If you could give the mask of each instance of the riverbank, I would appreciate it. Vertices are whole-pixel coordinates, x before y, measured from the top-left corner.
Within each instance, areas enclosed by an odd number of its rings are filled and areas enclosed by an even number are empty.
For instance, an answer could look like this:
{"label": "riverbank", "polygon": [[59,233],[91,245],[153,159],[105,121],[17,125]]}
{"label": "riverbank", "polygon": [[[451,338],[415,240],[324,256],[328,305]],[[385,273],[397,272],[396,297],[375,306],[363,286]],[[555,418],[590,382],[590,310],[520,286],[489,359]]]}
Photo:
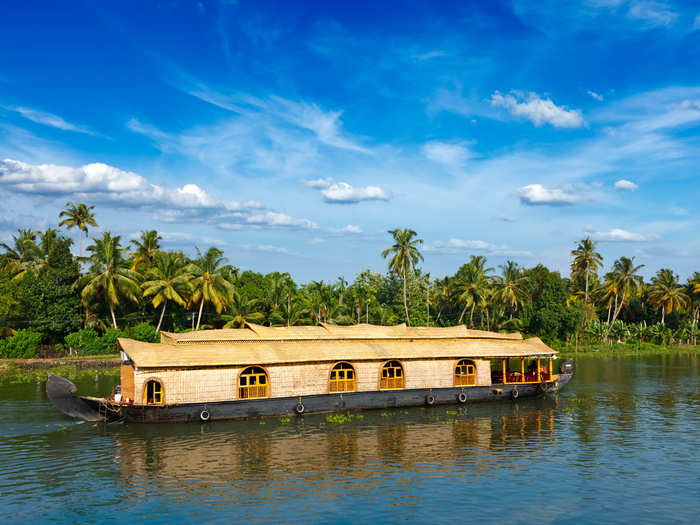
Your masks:
{"label": "riverbank", "polygon": [[72,381],[89,378],[96,375],[118,377],[120,373],[120,362],[118,354],[110,354],[106,355],[39,359],[0,359],[0,382],[9,383],[39,382],[45,380],[48,372],[60,375]]}
{"label": "riverbank", "polygon": [[558,349],[559,357],[564,358],[587,356],[625,356],[654,355],[693,354],[700,353],[700,346],[696,345],[681,345],[665,346],[646,343],[640,344],[626,344],[604,345],[592,345],[576,348],[569,347]]}

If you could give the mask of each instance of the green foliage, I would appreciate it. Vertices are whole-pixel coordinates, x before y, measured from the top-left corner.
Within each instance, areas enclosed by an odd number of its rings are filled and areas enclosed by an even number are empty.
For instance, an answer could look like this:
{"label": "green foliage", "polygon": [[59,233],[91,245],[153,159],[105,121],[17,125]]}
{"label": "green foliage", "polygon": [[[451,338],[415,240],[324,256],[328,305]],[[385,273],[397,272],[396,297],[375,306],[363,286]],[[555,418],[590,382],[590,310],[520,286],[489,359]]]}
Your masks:
{"label": "green foliage", "polygon": [[108,353],[105,349],[104,343],[102,339],[94,329],[90,328],[86,328],[70,334],[65,337],[65,341],[69,348],[80,356],[87,355],[96,355]]}
{"label": "green foliage", "polygon": [[[128,336],[134,339],[145,342],[149,342],[153,343],[158,342],[160,338],[154,327],[148,323],[141,323],[128,330]],[[107,335],[105,333],[105,338]]]}
{"label": "green foliage", "polygon": [[[157,343],[160,329],[180,331],[198,328],[241,327],[250,322],[269,326],[366,323],[391,325],[410,320],[414,326],[452,326],[465,323],[469,328],[504,332],[517,331],[543,338],[546,342],[557,347],[599,345],[609,348],[618,344],[697,345],[700,316],[700,271],[684,284],[672,270],[660,270],[648,285],[643,282],[633,258],[620,257],[602,277],[598,274],[604,263],[590,238],[579,242],[572,254],[572,280],[539,265],[528,269],[507,260],[496,276],[485,256],[468,256],[454,274],[433,278],[421,270],[420,240],[412,230],[392,229],[393,246],[382,253],[388,260],[388,273],[363,271],[353,279],[317,280],[297,285],[289,274],[277,271],[265,274],[229,266],[222,251],[212,248],[190,260],[180,252],[162,252],[157,231],[144,231],[130,258],[119,237],[106,232],[92,241],[82,269],[71,252],[71,241],[52,228],[41,232],[20,228],[11,243],[0,245],[0,339],[3,353],[32,353],[33,345],[17,350],[26,329],[59,352],[71,350],[79,355],[115,353],[119,336]],[[91,206],[69,203],[61,224],[87,234],[87,226],[95,226]]]}
{"label": "green foliage", "polygon": [[18,331],[16,334],[4,340],[0,340],[0,358],[36,358],[37,356],[42,337],[41,334],[33,332],[29,330],[24,329]]}

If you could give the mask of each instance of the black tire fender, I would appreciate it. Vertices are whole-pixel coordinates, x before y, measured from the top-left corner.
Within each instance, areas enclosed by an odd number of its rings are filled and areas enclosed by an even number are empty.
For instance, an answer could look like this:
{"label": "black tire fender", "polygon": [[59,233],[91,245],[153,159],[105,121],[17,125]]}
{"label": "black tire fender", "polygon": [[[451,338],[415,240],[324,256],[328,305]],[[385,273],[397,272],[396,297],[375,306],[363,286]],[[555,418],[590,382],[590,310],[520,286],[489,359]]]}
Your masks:
{"label": "black tire fender", "polygon": [[434,405],[436,401],[435,395],[429,394],[426,398],[426,404],[430,406]]}
{"label": "black tire fender", "polygon": [[467,394],[464,392],[460,392],[457,397],[457,398],[460,403],[466,403],[468,398]]}
{"label": "black tire fender", "polygon": [[300,415],[304,413],[305,412],[305,408],[303,404],[300,402],[296,405],[295,410],[295,412]]}
{"label": "black tire fender", "polygon": [[517,399],[519,396],[519,392],[517,388],[518,387],[514,387],[512,391],[512,397],[513,399]]}
{"label": "black tire fender", "polygon": [[208,422],[210,419],[211,415],[209,411],[205,408],[200,412],[200,418],[202,422]]}

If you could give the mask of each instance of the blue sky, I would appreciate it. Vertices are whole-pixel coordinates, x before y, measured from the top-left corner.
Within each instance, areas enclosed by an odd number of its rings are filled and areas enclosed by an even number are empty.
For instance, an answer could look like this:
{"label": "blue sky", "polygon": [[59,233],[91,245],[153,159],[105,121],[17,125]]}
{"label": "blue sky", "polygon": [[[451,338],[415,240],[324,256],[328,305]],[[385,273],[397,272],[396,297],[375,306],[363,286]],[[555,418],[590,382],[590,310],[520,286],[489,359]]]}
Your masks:
{"label": "blue sky", "polygon": [[511,259],[528,266],[541,262],[568,275],[569,251],[586,234],[597,240],[608,267],[621,255],[635,256],[647,277],[667,266],[686,276],[700,268],[698,201],[700,196],[700,6],[695,2],[628,0],[433,2],[308,3],[231,1],[71,2],[9,1],[0,21],[0,237],[5,241],[18,226],[53,227],[66,200],[95,204],[99,226],[134,239],[141,229],[159,229],[169,249],[220,246],[234,265],[264,271],[288,271],[298,280],[350,278],[366,268],[385,269],[379,253],[391,243],[386,229],[413,227],[424,240],[425,270],[438,277],[453,272],[472,254],[487,255],[492,267]]}

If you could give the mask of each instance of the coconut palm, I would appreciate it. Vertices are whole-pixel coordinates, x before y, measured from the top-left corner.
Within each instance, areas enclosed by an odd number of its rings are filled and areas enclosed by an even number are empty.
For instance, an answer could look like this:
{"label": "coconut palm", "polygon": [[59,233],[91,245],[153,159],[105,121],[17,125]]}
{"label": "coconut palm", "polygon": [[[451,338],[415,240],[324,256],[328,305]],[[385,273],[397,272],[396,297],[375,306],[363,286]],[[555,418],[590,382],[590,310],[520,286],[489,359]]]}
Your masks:
{"label": "coconut palm", "polygon": [[595,251],[598,242],[592,242],[589,236],[579,242],[575,250],[572,250],[571,254],[574,258],[571,265],[572,275],[583,275],[585,280],[585,298],[584,302],[588,304],[589,278],[591,271],[596,272],[602,264],[603,258],[599,253]]}
{"label": "coconut palm", "polygon": [[84,233],[87,240],[88,232],[88,226],[98,227],[92,212],[95,206],[88,206],[82,203],[75,204],[71,202],[67,202],[66,209],[59,213],[59,218],[67,217],[59,222],[58,226],[61,227],[65,226],[69,230],[76,226],[79,231],[79,255],[82,259],[82,233]]}
{"label": "coconut palm", "polygon": [[689,299],[689,307],[691,311],[692,323],[697,328],[698,320],[700,316],[700,272],[695,272],[693,276],[688,279],[687,289],[686,293]]}
{"label": "coconut palm", "polygon": [[406,322],[410,327],[410,321],[407,304],[407,279],[409,271],[415,270],[415,266],[418,262],[423,260],[423,256],[418,249],[418,245],[422,245],[423,240],[415,238],[418,234],[410,229],[396,229],[387,232],[392,235],[394,241],[392,247],[387,249],[382,252],[382,256],[385,260],[390,254],[392,256],[388,264],[388,269],[403,278],[403,300]]}
{"label": "coconut palm", "polygon": [[685,292],[683,287],[678,281],[678,277],[671,269],[660,269],[652,280],[648,298],[650,302],[662,311],[661,324],[665,325],[665,316],[676,310],[684,308],[688,301],[688,297]]}
{"label": "coconut palm", "polygon": [[221,315],[221,319],[227,321],[223,327],[226,328],[243,328],[247,322],[260,323],[265,320],[265,315],[256,309],[259,303],[258,299],[248,299],[242,294],[235,290],[232,294],[231,308],[232,314]]}
{"label": "coconut palm", "polygon": [[613,269],[611,273],[611,288],[614,292],[614,306],[613,315],[608,327],[609,331],[614,324],[623,307],[629,304],[629,300],[634,296],[643,282],[643,278],[637,272],[645,265],[634,265],[634,257],[630,258],[624,256],[615,261]]}
{"label": "coconut palm", "polygon": [[137,303],[141,291],[140,287],[141,275],[127,267],[123,254],[125,249],[121,247],[121,237],[117,235],[113,236],[110,232],[104,232],[101,238],[95,238],[87,250],[93,263],[91,270],[87,275],[80,279],[78,283],[86,283],[82,288],[81,295],[82,301],[86,308],[91,300],[97,297],[103,298],[109,309],[111,316],[113,328],[118,328],[114,309],[119,305],[122,297]]}
{"label": "coconut palm", "polygon": [[473,327],[473,316],[474,310],[477,305],[483,309],[486,305],[492,278],[487,274],[493,271],[493,268],[486,268],[487,259],[483,256],[476,256],[472,255],[469,262],[465,265],[463,275],[457,281],[456,285],[458,297],[457,298],[460,302],[464,302],[464,306],[460,315],[458,322],[461,324],[467,309],[470,308],[470,327]]}
{"label": "coconut palm", "polygon": [[517,309],[524,301],[524,292],[523,287],[525,280],[520,269],[516,263],[512,261],[507,261],[504,265],[498,267],[502,269],[502,275],[495,278],[495,284],[494,297],[510,310],[510,318],[512,319],[514,313]]}
{"label": "coconut palm", "polygon": [[204,255],[196,248],[198,256],[195,262],[188,265],[185,270],[190,276],[190,283],[193,289],[191,300],[193,305],[199,305],[199,309],[196,326],[197,331],[199,329],[204,305],[208,303],[215,307],[216,312],[220,314],[231,300],[233,292],[233,286],[224,276],[230,274],[231,266],[223,264],[227,261],[221,250],[215,247],[210,247]]}
{"label": "coconut palm", "polygon": [[182,254],[178,253],[159,253],[154,257],[153,265],[146,275],[146,280],[143,284],[143,297],[152,297],[151,302],[154,308],[158,308],[162,303],[162,307],[156,332],[160,332],[168,301],[173,301],[183,307],[187,305],[187,299],[191,291],[189,280],[190,276],[184,272],[185,264]]}
{"label": "coconut palm", "polygon": [[150,268],[155,256],[161,250],[160,242],[162,238],[156,230],[144,231],[146,230],[140,232],[140,236],[139,240],[131,240],[134,250],[131,255],[134,257],[132,268],[132,270],[136,270],[140,265],[144,265],[147,271]]}
{"label": "coconut palm", "polygon": [[29,272],[33,271],[37,260],[41,254],[41,250],[36,243],[38,232],[28,229],[18,229],[17,235],[13,235],[12,246],[5,243],[0,243],[0,245],[5,251],[6,263],[3,269],[13,275],[13,279],[20,280]]}

